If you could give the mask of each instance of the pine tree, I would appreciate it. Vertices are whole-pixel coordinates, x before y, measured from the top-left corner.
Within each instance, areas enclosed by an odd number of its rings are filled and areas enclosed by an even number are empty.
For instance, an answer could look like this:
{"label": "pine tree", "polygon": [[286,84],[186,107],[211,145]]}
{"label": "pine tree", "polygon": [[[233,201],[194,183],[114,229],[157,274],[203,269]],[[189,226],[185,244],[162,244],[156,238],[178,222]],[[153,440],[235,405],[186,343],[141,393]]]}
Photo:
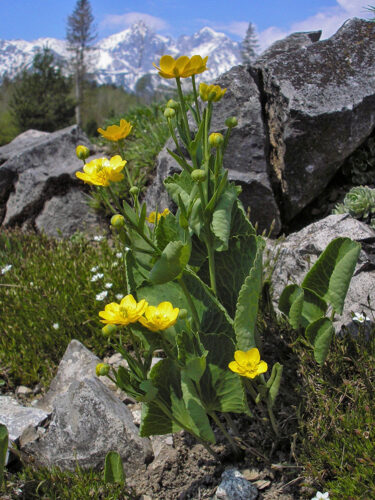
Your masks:
{"label": "pine tree", "polygon": [[75,8],[73,12],[68,18],[67,23],[66,38],[68,42],[68,48],[72,54],[72,61],[75,85],[76,109],[76,119],[77,125],[82,126],[81,110],[83,97],[83,88],[84,82],[88,74],[89,52],[93,50],[93,43],[96,38],[96,33],[94,25],[94,18],[92,14],[91,6],[89,0],[77,0]]}
{"label": "pine tree", "polygon": [[37,52],[29,69],[25,69],[15,78],[13,93],[9,103],[9,107],[14,120],[22,132],[31,128],[43,131],[54,131],[69,125],[73,123],[74,115],[74,103],[70,96],[72,88],[71,80],[62,74],[62,70],[49,48],[44,47],[41,51]]}
{"label": "pine tree", "polygon": [[255,31],[255,26],[250,22],[247,29],[246,34],[241,44],[241,53],[243,64],[249,64],[254,61],[256,57],[256,53],[259,48],[257,37]]}

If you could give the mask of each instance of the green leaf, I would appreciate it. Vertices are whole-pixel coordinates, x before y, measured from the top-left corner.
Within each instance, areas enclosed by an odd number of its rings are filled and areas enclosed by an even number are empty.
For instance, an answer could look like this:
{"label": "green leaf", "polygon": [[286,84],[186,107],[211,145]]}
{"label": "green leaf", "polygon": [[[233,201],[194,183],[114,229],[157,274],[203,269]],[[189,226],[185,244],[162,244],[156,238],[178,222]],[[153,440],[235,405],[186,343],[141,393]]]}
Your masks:
{"label": "green leaf", "polygon": [[[228,314],[227,310],[223,306],[220,301],[216,298],[209,287],[194,273],[187,268],[184,274],[184,279],[196,308],[200,322],[200,331],[205,332],[210,332],[214,331],[223,332],[234,338],[233,321]],[[186,308],[190,311],[190,306]]]}
{"label": "green leaf", "polygon": [[189,206],[190,194],[195,184],[193,182],[190,176],[190,174],[183,170],[180,174],[174,174],[173,176],[169,177],[164,180],[164,185],[168,193],[174,202],[178,205],[178,195],[180,195],[183,202],[185,206]]}
{"label": "green leaf", "polygon": [[170,213],[166,217],[161,217],[155,231],[156,240],[158,248],[162,250],[166,247],[169,242],[182,239],[183,235],[183,231],[178,223],[177,217]]}
{"label": "green leaf", "polygon": [[104,476],[104,483],[114,483],[125,484],[125,478],[122,461],[120,454],[113,451],[109,451],[105,457]]}
{"label": "green leaf", "polygon": [[253,238],[256,242],[256,255],[254,259],[253,264],[240,290],[236,306],[236,310],[234,322],[234,327],[238,349],[246,351],[256,346],[255,333],[258,311],[259,303],[262,287],[262,256],[265,243],[262,237],[258,236]]}
{"label": "green leaf", "polygon": [[7,427],[5,425],[1,424],[0,424],[0,487],[1,489],[4,479],[4,470],[6,458],[8,447],[8,442],[9,440]]}
{"label": "green leaf", "polygon": [[[232,216],[231,227],[232,228],[227,251],[219,252],[215,252],[215,262],[218,299],[228,312],[231,318],[235,317],[236,306],[239,292],[248,274],[250,269],[253,265],[257,250],[257,242],[253,228],[244,215],[241,209],[235,205]],[[208,262],[201,261],[201,268],[198,273],[202,280],[206,283],[210,283]],[[198,254],[199,250],[206,255],[205,248],[194,244],[194,259],[199,265]]]}
{"label": "green leaf", "polygon": [[138,287],[142,285],[147,279],[144,271],[137,263],[134,257],[132,252],[126,252],[124,260],[125,265],[125,269],[127,288],[127,294],[134,293]]}
{"label": "green leaf", "polygon": [[186,159],[181,157],[169,149],[167,148],[168,153],[172,156],[175,160],[183,169],[187,169],[189,172],[193,169],[192,168],[187,162]]}
{"label": "green leaf", "polygon": [[195,382],[199,382],[206,368],[206,358],[208,353],[200,342],[198,337],[196,337],[194,333],[184,331],[177,336],[178,358],[179,362],[183,365],[183,371]]}
{"label": "green leaf", "polygon": [[225,251],[228,247],[228,241],[231,229],[231,218],[233,205],[237,197],[237,192],[236,187],[232,184],[228,184],[226,188],[218,200],[212,216],[211,228],[216,238],[215,243],[215,251]]}
{"label": "green leaf", "polygon": [[201,340],[208,353],[206,370],[200,381],[203,403],[207,411],[215,411],[239,413],[247,413],[248,411],[244,389],[241,379],[238,375],[229,370],[228,365],[233,359],[235,347],[233,341],[225,335],[220,333],[214,333],[210,334],[201,334]]}
{"label": "green leaf", "polygon": [[331,341],[335,331],[331,321],[327,318],[320,318],[306,328],[306,336],[314,348],[314,357],[318,364],[322,365],[327,357]]}
{"label": "green leaf", "polygon": [[327,247],[307,274],[302,284],[303,287],[313,291],[324,300],[329,303],[336,312],[342,314],[345,299],[354,270],[357,262],[361,247],[359,243],[355,242],[348,238],[339,237],[329,243]]}
{"label": "green leaf", "polygon": [[137,227],[138,225],[138,221],[137,216],[133,208],[125,201],[123,201],[123,208],[125,217],[127,220],[127,221],[131,223],[133,227]]}
{"label": "green leaf", "polygon": [[190,146],[191,152],[194,156],[196,153],[199,145],[200,145],[202,138],[205,126],[205,124],[203,120],[202,121],[199,127],[195,137],[193,141],[191,141]]}
{"label": "green leaf", "polygon": [[140,383],[140,389],[144,391],[145,395],[137,400],[145,402],[150,402],[156,398],[158,391],[158,389],[153,385],[151,380],[145,380]]}
{"label": "green leaf", "polygon": [[[207,418],[198,407],[200,403],[195,400],[194,395],[184,394],[181,385],[181,373],[176,362],[168,358],[160,361],[153,367],[149,375],[153,384],[158,390],[158,394],[155,400],[149,403],[145,403],[143,408],[140,435],[144,437],[152,435],[171,433],[184,429],[199,437],[204,440],[211,440],[213,435],[210,430]],[[190,406],[190,411],[186,405],[184,395]]]}
{"label": "green leaf", "polygon": [[303,304],[304,296],[304,292],[302,288],[294,284],[286,286],[281,294],[278,305],[281,312],[283,312],[288,318],[290,324],[294,329],[298,329],[301,325],[301,319]]}
{"label": "green leaf", "polygon": [[267,384],[269,388],[268,397],[269,404],[272,409],[273,406],[276,398],[278,394],[281,382],[282,377],[283,367],[280,363],[275,363],[273,366],[271,375],[272,383],[268,385],[268,382]]}
{"label": "green leaf", "polygon": [[325,315],[327,310],[327,303],[314,292],[306,288],[299,287],[298,285],[288,285],[283,291],[279,300],[279,308],[283,313],[287,315],[290,323],[293,328],[298,329],[300,326],[305,328],[310,324]]}
{"label": "green leaf", "polygon": [[143,231],[145,221],[147,213],[147,208],[146,203],[143,203],[141,207],[141,211],[138,224],[138,227],[140,231]]}
{"label": "green leaf", "polygon": [[210,425],[206,411],[202,404],[193,381],[185,370],[182,370],[181,375],[181,384],[184,402],[188,413],[195,424],[200,436],[211,443],[215,443],[215,437]]}
{"label": "green leaf", "polygon": [[190,257],[191,247],[189,244],[185,244],[181,241],[170,241],[164,249],[160,257],[154,265],[150,273],[150,281],[155,284],[162,284],[171,281],[179,276],[186,266]]}

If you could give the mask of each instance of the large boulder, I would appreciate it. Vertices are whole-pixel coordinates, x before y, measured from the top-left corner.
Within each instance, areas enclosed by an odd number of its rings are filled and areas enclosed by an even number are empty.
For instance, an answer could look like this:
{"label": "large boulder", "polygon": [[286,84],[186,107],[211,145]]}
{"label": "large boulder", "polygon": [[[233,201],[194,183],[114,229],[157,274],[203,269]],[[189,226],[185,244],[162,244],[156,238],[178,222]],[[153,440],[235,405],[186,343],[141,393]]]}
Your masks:
{"label": "large boulder", "polygon": [[30,130],[17,137],[9,144],[0,148],[0,224],[4,227],[20,226],[33,228],[52,236],[62,235],[69,236],[78,230],[93,229],[100,225],[100,219],[94,215],[87,205],[86,189],[82,182],[75,178],[75,172],[82,168],[82,162],[75,156],[75,149],[78,144],[83,144],[92,148],[86,135],[76,125],[51,133]]}
{"label": "large boulder", "polygon": [[347,237],[362,244],[362,250],[346,297],[344,310],[342,316],[337,316],[335,322],[336,330],[339,331],[343,325],[350,329],[352,322],[352,313],[359,312],[364,312],[368,318],[372,318],[373,299],[375,295],[375,231],[365,224],[347,214],[329,216],[315,223],[311,224],[300,231],[289,235],[285,240],[280,243],[268,241],[269,248],[272,247],[277,259],[272,276],[273,301],[276,308],[280,296],[285,286],[292,283],[301,284],[307,272],[332,240],[338,237]]}
{"label": "large boulder", "polygon": [[[279,231],[283,222],[288,222],[313,200],[318,197],[347,158],[370,136],[375,126],[375,23],[355,18],[348,21],[328,40],[319,41],[321,32],[295,33],[274,44],[249,67],[234,67],[215,82],[228,89],[224,98],[215,105],[211,131],[223,131],[225,119],[229,116],[238,116],[239,124],[232,132],[224,162],[229,171],[229,178],[242,186],[242,200],[246,208],[250,206],[252,222],[257,221],[261,229],[270,227],[271,220],[275,220],[274,234]],[[146,199],[151,206],[166,204],[167,199],[162,183],[165,176],[176,171],[176,164],[164,149],[159,155],[156,165],[157,171],[154,185],[150,187]]]}
{"label": "large boulder", "polygon": [[375,125],[375,23],[355,18],[346,22],[331,38],[321,41],[308,40],[301,47],[291,44],[291,50],[275,50],[271,48],[256,62],[255,67],[262,82],[262,91],[270,143],[270,161],[282,194],[282,213],[285,220],[290,220],[322,192],[347,157],[357,149],[371,133]]}
{"label": "large boulder", "polygon": [[106,377],[98,379],[95,373],[96,364],[102,361],[76,340],[72,340],[67,349],[59,365],[58,371],[46,395],[36,403],[35,407],[51,414],[51,419],[43,433],[29,429],[21,435],[20,442],[21,450],[32,457],[38,465],[50,467],[57,466],[63,469],[75,470],[77,464],[84,468],[103,468],[106,452],[117,451],[122,458],[126,475],[130,476],[140,468],[152,460],[153,454],[151,442],[148,438],[141,438],[130,410],[105,383]]}

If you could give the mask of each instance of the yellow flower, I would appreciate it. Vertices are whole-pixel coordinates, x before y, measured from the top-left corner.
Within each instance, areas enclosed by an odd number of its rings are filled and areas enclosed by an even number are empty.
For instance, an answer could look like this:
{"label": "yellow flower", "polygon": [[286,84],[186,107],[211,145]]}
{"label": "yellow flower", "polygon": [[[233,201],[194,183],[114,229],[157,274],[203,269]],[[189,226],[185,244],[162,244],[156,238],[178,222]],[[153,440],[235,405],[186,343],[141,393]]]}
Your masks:
{"label": "yellow flower", "polygon": [[170,212],[171,211],[167,208],[161,213],[156,213],[155,211],[151,212],[147,218],[146,216],[146,220],[150,223],[155,224],[155,221],[159,222],[160,218],[163,217],[167,216]]}
{"label": "yellow flower", "polygon": [[100,311],[99,315],[102,319],[102,323],[126,326],[128,324],[137,322],[147,309],[148,303],[143,299],[137,302],[131,294],[125,296],[120,303],[111,303],[106,305],[104,311]]}
{"label": "yellow flower", "polygon": [[145,317],[139,318],[139,322],[144,326],[150,330],[154,332],[161,330],[164,330],[175,324],[177,320],[179,312],[179,308],[174,308],[170,302],[161,302],[157,307],[153,306],[148,306],[145,312]]}
{"label": "yellow flower", "polygon": [[127,162],[118,155],[116,155],[109,160],[104,158],[95,159],[83,166],[83,172],[76,172],[77,177],[87,183],[100,186],[108,186],[110,182],[115,182],[120,181],[125,177],[121,172]]}
{"label": "yellow flower", "polygon": [[106,130],[99,128],[97,130],[102,136],[111,141],[118,141],[127,137],[130,133],[132,129],[132,125],[124,119],[120,119],[120,125],[114,125],[108,126]]}
{"label": "yellow flower", "polygon": [[201,73],[208,69],[206,66],[208,56],[203,59],[198,55],[194,55],[190,58],[187,56],[182,56],[175,60],[171,55],[165,55],[160,58],[159,67],[153,62],[154,67],[158,69],[160,76],[164,78],[169,79],[178,77],[187,78],[193,75]]}
{"label": "yellow flower", "polygon": [[257,348],[253,348],[247,351],[236,350],[234,354],[235,361],[230,362],[228,366],[230,370],[242,376],[250,378],[254,378],[259,375],[266,372],[268,370],[268,366],[266,362],[262,361],[261,362],[259,350]]}
{"label": "yellow flower", "polygon": [[222,89],[219,85],[208,85],[204,83],[200,83],[199,88],[199,92],[200,96],[203,101],[211,101],[216,102],[220,100],[224,95],[227,89],[226,88]]}

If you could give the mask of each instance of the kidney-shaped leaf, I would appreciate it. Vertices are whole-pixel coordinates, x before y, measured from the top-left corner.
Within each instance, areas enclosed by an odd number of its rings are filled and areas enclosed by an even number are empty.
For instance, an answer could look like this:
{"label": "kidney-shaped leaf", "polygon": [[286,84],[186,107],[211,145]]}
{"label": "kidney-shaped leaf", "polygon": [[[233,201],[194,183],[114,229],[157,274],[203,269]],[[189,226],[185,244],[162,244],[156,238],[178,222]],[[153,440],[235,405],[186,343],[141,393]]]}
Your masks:
{"label": "kidney-shaped leaf", "polygon": [[342,313],[345,299],[354,270],[357,262],[361,247],[359,243],[353,241],[349,238],[339,237],[330,242],[327,247],[307,274],[302,284],[303,288],[308,288],[314,292],[324,300],[331,304],[334,310],[340,314]]}

